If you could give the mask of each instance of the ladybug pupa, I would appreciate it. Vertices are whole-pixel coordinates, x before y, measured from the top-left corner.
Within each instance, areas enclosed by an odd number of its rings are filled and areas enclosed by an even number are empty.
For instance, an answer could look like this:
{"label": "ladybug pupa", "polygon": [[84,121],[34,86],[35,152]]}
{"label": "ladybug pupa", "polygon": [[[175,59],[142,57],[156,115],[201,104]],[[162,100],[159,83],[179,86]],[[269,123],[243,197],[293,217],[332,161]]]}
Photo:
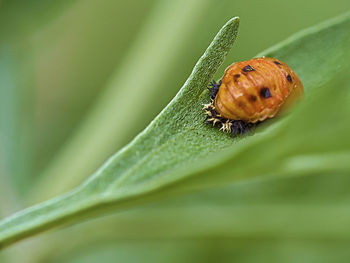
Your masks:
{"label": "ladybug pupa", "polygon": [[214,126],[219,125],[221,130],[233,134],[241,134],[249,130],[255,125],[282,112],[293,104],[304,95],[304,90],[302,82],[293,70],[286,63],[274,58],[263,57],[261,58],[256,58],[246,61],[234,63],[227,67],[221,80],[217,84],[214,80],[209,88],[211,99],[210,103],[203,105],[207,118],[206,122]]}

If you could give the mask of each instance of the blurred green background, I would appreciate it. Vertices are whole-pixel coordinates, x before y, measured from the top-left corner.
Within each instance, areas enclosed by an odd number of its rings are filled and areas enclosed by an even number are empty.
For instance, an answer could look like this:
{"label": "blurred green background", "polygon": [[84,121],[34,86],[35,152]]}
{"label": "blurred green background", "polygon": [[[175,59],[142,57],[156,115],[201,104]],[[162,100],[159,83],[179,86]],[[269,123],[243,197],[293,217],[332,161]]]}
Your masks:
{"label": "blurred green background", "polygon": [[[190,0],[163,1],[149,0],[128,1],[108,0],[3,1],[0,5],[0,213],[1,217],[70,189],[84,180],[111,155],[127,143],[147,125],[175,95],[190,73],[195,63],[223,24],[232,16],[239,16],[241,20],[238,39],[225,64],[217,74],[219,79],[225,67],[235,61],[248,59],[279,41],[300,30],[350,10],[349,0],[238,1]],[[194,220],[184,218],[183,230],[178,234],[170,229],[176,224],[167,218],[183,203],[201,202],[198,209],[215,209],[216,205],[226,207],[225,200],[236,200],[238,206],[228,213],[243,212],[242,221],[235,224],[236,229],[247,228],[256,215],[239,209],[245,202],[257,204],[262,200],[270,205],[277,199],[289,201],[296,198],[287,191],[298,185],[302,194],[297,199],[302,203],[312,202],[313,192],[309,192],[313,182],[311,177],[307,179],[286,179],[276,183],[289,194],[265,190],[263,182],[255,182],[239,187],[233,195],[231,188],[179,198],[152,206],[95,220],[84,224],[41,236],[14,246],[0,253],[0,262],[206,262],[235,260],[239,262],[327,262],[327,255],[344,257],[342,248],[346,243],[339,241],[338,247],[322,239],[316,244],[309,241],[307,231],[298,236],[302,241],[284,237],[280,230],[263,224],[249,237],[238,232],[234,238],[226,238],[225,225],[209,235],[202,227],[203,237],[196,240],[184,234]],[[319,251],[323,247],[323,254],[310,254],[304,251]],[[334,189],[339,187],[335,176]],[[298,255],[299,261],[290,255]],[[190,218],[192,209],[187,212]],[[286,212],[292,214],[293,208]]]}

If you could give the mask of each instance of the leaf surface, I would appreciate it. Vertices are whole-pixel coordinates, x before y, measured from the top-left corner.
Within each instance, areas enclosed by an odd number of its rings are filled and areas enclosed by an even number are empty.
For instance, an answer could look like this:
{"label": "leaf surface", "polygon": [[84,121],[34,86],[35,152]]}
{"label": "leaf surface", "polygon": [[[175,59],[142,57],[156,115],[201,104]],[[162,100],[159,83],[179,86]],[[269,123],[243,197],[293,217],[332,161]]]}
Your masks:
{"label": "leaf surface", "polygon": [[207,188],[253,177],[268,178],[272,176],[283,176],[321,174],[327,172],[349,172],[350,165],[347,161],[349,156],[350,141],[346,139],[350,131],[350,126],[344,118],[350,116],[349,95],[350,80],[346,73],[349,68],[350,20],[349,14],[303,32],[261,54],[278,58],[290,65],[302,79],[306,90],[305,100],[288,116],[267,121],[256,130],[255,134],[234,138],[205,125],[202,104],[208,102],[208,93],[204,91],[235,40],[238,26],[238,18],[231,19],[220,31],[199,61],[184,86],[173,100],[149,126],[127,146],[109,160],[88,180],[74,191],[27,209],[0,222],[0,245],[5,246],[27,236],[61,224],[68,221],[75,222],[82,216],[92,217],[92,212],[99,213],[106,209],[117,209],[156,199],[183,191],[193,191],[198,188]]}

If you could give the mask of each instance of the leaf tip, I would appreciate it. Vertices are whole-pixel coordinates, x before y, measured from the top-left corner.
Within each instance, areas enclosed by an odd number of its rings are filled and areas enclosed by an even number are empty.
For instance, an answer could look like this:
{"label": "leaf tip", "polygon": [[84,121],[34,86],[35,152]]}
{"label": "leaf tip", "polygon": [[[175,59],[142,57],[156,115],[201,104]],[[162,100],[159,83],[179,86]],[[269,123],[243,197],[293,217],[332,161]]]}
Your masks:
{"label": "leaf tip", "polygon": [[234,17],[227,21],[226,25],[224,26],[228,26],[233,25],[234,27],[238,27],[240,22],[240,18],[237,16]]}

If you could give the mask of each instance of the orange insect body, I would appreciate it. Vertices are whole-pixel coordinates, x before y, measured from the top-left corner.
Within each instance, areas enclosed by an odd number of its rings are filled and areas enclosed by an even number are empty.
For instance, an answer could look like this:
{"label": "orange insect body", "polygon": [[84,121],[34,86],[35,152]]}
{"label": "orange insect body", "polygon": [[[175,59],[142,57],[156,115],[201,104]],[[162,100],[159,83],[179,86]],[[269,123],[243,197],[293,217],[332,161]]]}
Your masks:
{"label": "orange insect body", "polygon": [[252,59],[247,61],[234,63],[226,69],[220,86],[214,100],[214,108],[220,117],[230,120],[240,120],[249,123],[255,123],[275,116],[278,112],[294,103],[298,98],[302,97],[304,93],[304,89],[301,81],[294,71],[284,63],[274,58],[263,57]]}

